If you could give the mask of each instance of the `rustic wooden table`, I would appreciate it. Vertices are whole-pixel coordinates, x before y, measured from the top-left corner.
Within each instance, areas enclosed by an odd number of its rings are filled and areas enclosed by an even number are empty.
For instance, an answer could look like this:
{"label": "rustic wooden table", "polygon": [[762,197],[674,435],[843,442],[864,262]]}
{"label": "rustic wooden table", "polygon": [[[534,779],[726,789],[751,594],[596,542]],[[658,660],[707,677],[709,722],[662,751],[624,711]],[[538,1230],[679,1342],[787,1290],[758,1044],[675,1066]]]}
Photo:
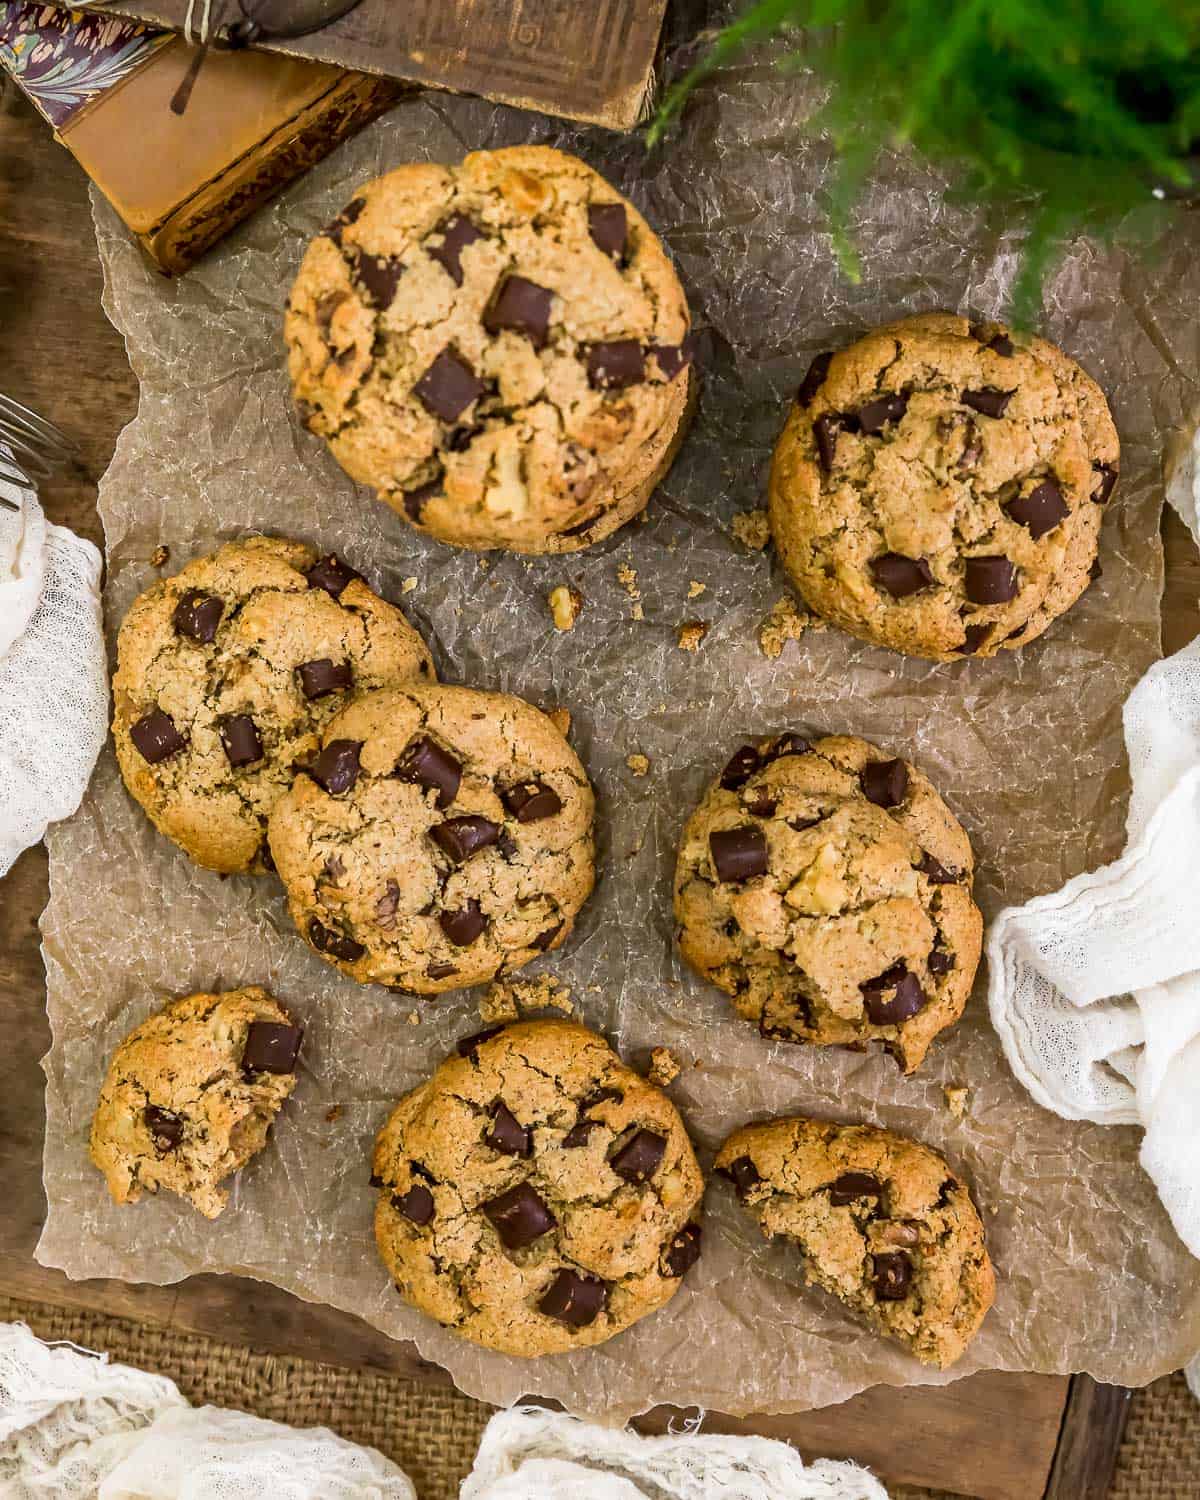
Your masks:
{"label": "rustic wooden table", "polygon": [[[46,851],[40,846],[22,855],[0,890],[0,1293],[57,1305],[86,1307],[281,1353],[355,1366],[369,1365],[432,1381],[448,1378],[407,1345],[394,1342],[352,1316],[301,1302],[269,1285],[205,1275],[168,1288],[103,1281],[73,1282],[36,1264],[33,1254],[45,1207],[41,1183],[43,1080],[38,1061],[49,1045],[37,922],[48,896]],[[100,309],[101,282],[83,174],[14,90],[0,94],[0,388],[56,422],[79,446],[86,472],[52,479],[40,491],[48,516],[103,546],[94,486],[111,456],[116,437],[137,407],[137,383],[120,341]],[[984,1373],[943,1388],[873,1389],[840,1406],[816,1412],[744,1421],[710,1418],[711,1427],[784,1436],[804,1452],[858,1458],[890,1481],[925,1485],[988,1500],[1100,1500],[1107,1493],[1129,1393],[1082,1378]],[[1174,651],[1199,631],[1200,561],[1183,526],[1171,515],[1163,525],[1168,567],[1163,644]],[[660,1429],[671,1414],[658,1411],[644,1420],[646,1430]]]}

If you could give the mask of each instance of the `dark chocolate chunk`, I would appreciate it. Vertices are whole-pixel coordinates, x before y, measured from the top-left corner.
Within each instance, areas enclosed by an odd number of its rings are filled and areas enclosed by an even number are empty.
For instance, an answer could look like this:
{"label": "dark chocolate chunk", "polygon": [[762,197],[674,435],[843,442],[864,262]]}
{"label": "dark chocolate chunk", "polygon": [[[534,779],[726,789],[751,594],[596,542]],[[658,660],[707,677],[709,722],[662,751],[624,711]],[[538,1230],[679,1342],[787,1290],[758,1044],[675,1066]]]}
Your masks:
{"label": "dark chocolate chunk", "polygon": [[1002,418],[1015,391],[1003,391],[993,388],[986,388],[978,390],[964,390],[961,395],[961,401],[980,414],[995,419]]}
{"label": "dark chocolate chunk", "polygon": [[1006,557],[1001,555],[965,558],[965,590],[967,598],[974,604],[989,605],[1007,602],[1016,596],[1018,589],[1018,576],[1016,566]]}
{"label": "dark chocolate chunk", "polygon": [[955,966],[954,956],[943,949],[935,947],[929,954],[926,962],[930,973],[940,975],[950,972]]}
{"label": "dark chocolate chunk", "polygon": [[308,700],[314,700],[349,687],[352,680],[352,672],[349,662],[335,662],[327,657],[300,664],[297,669],[303,694]]}
{"label": "dark chocolate chunk", "polygon": [[865,1011],[870,1021],[876,1025],[899,1024],[917,1014],[928,1002],[917,978],[901,963],[897,963],[882,974],[860,985]]}
{"label": "dark chocolate chunk", "polygon": [[164,712],[156,707],[133,724],[130,729],[130,737],[135,747],[148,763],[157,764],[179,753],[187,744],[189,738],[179,732],[171,718]]}
{"label": "dark chocolate chunk", "polygon": [[720,786],[725,789],[732,790],[739,788],[760,768],[761,761],[758,750],[753,745],[744,745],[735,752],[722,771],[720,778]]}
{"label": "dark chocolate chunk", "polygon": [[958,874],[946,868],[930,854],[926,850],[923,854],[922,860],[917,868],[932,884],[945,884],[956,883],[961,878]]}
{"label": "dark chocolate chunk", "polygon": [[504,1031],[505,1027],[500,1025],[470,1035],[458,1041],[456,1048],[458,1054],[462,1057],[474,1060],[479,1047]]}
{"label": "dark chocolate chunk", "polygon": [[628,1182],[639,1183],[647,1181],[656,1171],[662,1160],[667,1142],[665,1137],[644,1129],[639,1129],[610,1159],[609,1164],[614,1172]]}
{"label": "dark chocolate chunk", "polygon": [[483,913],[479,902],[470,897],[463,908],[453,911],[443,911],[438,918],[439,924],[448,939],[458,946],[469,946],[479,937],[488,925],[488,919]]}
{"label": "dark chocolate chunk", "polygon": [[485,328],[494,335],[508,329],[527,337],[536,349],[541,349],[547,341],[553,296],[550,290],[518,275],[509,275],[503,282],[484,311],[482,320]]}
{"label": "dark chocolate chunk", "polygon": [[263,758],[263,747],[254,721],[249,715],[231,715],[222,718],[219,724],[219,733],[229,764],[235,768],[241,768],[255,763]]}
{"label": "dark chocolate chunk", "polygon": [[350,963],[357,961],[366,951],[364,946],[342,932],[325,927],[317,918],[309,922],[308,933],[309,941],[316,950]]}
{"label": "dark chocolate chunk", "polygon": [[403,501],[405,512],[412,521],[420,525],[423,510],[427,502],[442,493],[441,479],[430,482],[418,488],[404,492]]}
{"label": "dark chocolate chunk", "polygon": [[795,400],[800,407],[807,408],[824,382],[834,355],[831,351],[820,353],[814,357],[796,393]]}
{"label": "dark chocolate chunk", "polygon": [[512,1189],[482,1204],[482,1212],[493,1226],[506,1249],[516,1250],[529,1245],[556,1226],[557,1220],[533,1187],[528,1183],[521,1183]]}
{"label": "dark chocolate chunk", "polygon": [[1020,495],[1006,507],[1007,514],[1015,522],[1027,528],[1032,539],[1036,540],[1056,528],[1070,513],[1057,482],[1048,478],[1026,495]]}
{"label": "dark chocolate chunk", "polygon": [[860,773],[860,782],[865,798],[874,804],[886,808],[897,806],[903,802],[907,792],[908,778],[907,766],[903,760],[894,759],[881,762],[869,762]]}
{"label": "dark chocolate chunk", "polygon": [[593,344],[587,349],[586,364],[589,381],[592,386],[601,389],[619,389],[641,382],[645,377],[643,349],[636,339],[624,339]]}
{"label": "dark chocolate chunk", "polygon": [[840,432],[845,424],[841,416],[834,414],[825,414],[816,419],[813,425],[814,436],[821,466],[827,473],[832,470],[836,456],[837,439]]}
{"label": "dark chocolate chunk", "polygon": [[330,554],[319,559],[305,574],[309,587],[322,589],[334,599],[338,599],[351,580],[361,579],[362,575],[350,567],[334,554]]}
{"label": "dark chocolate chunk", "polygon": [[829,1191],[831,1205],[845,1206],[858,1199],[865,1198],[881,1199],[883,1187],[877,1178],[867,1173],[851,1171],[840,1175],[831,1185]]}
{"label": "dark chocolate chunk", "polygon": [[607,1304],[608,1286],[601,1280],[580,1275],[570,1269],[561,1269],[538,1304],[539,1311],[574,1328],[582,1328],[593,1323]]}
{"label": "dark chocolate chunk", "polygon": [[330,741],[309,768],[309,775],[331,795],[340,795],[353,788],[359,776],[362,742],[345,739]]}
{"label": "dark chocolate chunk", "polygon": [[594,1091],[581,1100],[578,1106],[578,1113],[586,1114],[597,1108],[602,1104],[608,1102],[621,1103],[625,1097],[622,1089],[606,1086]]}
{"label": "dark chocolate chunk", "polygon": [[748,803],[744,804],[747,812],[756,817],[766,818],[773,816],[778,806],[777,801],[767,796],[760,796]]}
{"label": "dark chocolate chunk", "polygon": [[500,826],[481,816],[469,815],[451,819],[430,828],[429,836],[446,855],[456,863],[461,863],[480,850],[496,843],[500,833]]}
{"label": "dark chocolate chunk", "polygon": [[354,270],[369,299],[377,309],[385,309],[390,306],[405,268],[398,258],[387,256],[376,256],[359,250],[354,258]]}
{"label": "dark chocolate chunk", "polygon": [[369,1177],[368,1181],[370,1187],[378,1189],[384,1185],[384,1179],[376,1173],[372,1172]]}
{"label": "dark chocolate chunk", "polygon": [[439,246],[426,245],[427,253],[442,265],[457,285],[463,285],[463,273],[461,265],[461,253],[466,246],[485,237],[468,218],[456,213],[437,228],[443,239]]}
{"label": "dark chocolate chunk", "polygon": [[882,396],[866,404],[855,413],[856,420],[862,432],[869,435],[876,435],[886,424],[900,421],[905,414],[910,397],[902,392]]}
{"label": "dark chocolate chunk", "polygon": [[1102,463],[1097,463],[1093,465],[1094,472],[1099,476],[1091,495],[1092,501],[1103,506],[1109,500],[1118,480],[1119,472],[1116,468]]}
{"label": "dark chocolate chunk", "polygon": [[223,602],[216,596],[197,590],[190,590],[181,597],[174,610],[172,620],[176,632],[204,645],[212,642],[223,613]]}
{"label": "dark chocolate chunk", "polygon": [[366,200],[360,197],[352,199],[325,229],[324,234],[340,246],[342,237],[342,230],[356,221],[366,207]]}
{"label": "dark chocolate chunk", "polygon": [[663,1261],[666,1274],[676,1278],[682,1277],[700,1258],[702,1230],[698,1223],[688,1223],[676,1234],[664,1251]]}
{"label": "dark chocolate chunk", "polygon": [[562,1146],[567,1149],[576,1149],[586,1147],[591,1130],[599,1127],[602,1122],[584,1118],[577,1121],[565,1135],[562,1142]]}
{"label": "dark chocolate chunk", "polygon": [[740,882],[765,874],[768,868],[768,851],[766,838],[762,831],[749,825],[737,828],[712,832],[709,839],[711,857],[719,881]]}
{"label": "dark chocolate chunk", "polygon": [[667,381],[671,381],[694,359],[696,342],[692,334],[688,334],[680,345],[648,344],[645,350],[646,357],[655,359],[662,375]]}
{"label": "dark chocolate chunk", "polygon": [[1014,357],[1015,348],[1006,331],[991,324],[972,325],[971,336],[985,347],[1006,358]]}
{"label": "dark chocolate chunk", "polygon": [[455,965],[448,963],[431,963],[426,968],[425,973],[430,979],[438,980],[451,977],[459,972]]}
{"label": "dark chocolate chunk", "polygon": [[303,1027],[280,1023],[255,1020],[249,1025],[241,1063],[243,1071],[249,1075],[263,1072],[275,1074],[292,1074],[294,1070],[303,1035]]}
{"label": "dark chocolate chunk", "polygon": [[184,1133],[185,1119],[180,1115],[152,1104],[146,1104],[143,1113],[143,1119],[154,1140],[155,1147],[162,1152],[176,1149],[182,1141]]}
{"label": "dark chocolate chunk", "polygon": [[802,755],[810,752],[811,744],[806,738],[790,730],[776,738],[764,753],[764,764],[787,755]]}
{"label": "dark chocolate chunk", "polygon": [[964,640],[957,646],[952,648],[955,653],[963,655],[974,654],[986,643],[991,633],[991,626],[984,623],[967,625],[964,629]]}
{"label": "dark chocolate chunk", "polygon": [[532,1153],[532,1131],[522,1126],[502,1102],[497,1102],[492,1115],[490,1128],[484,1136],[485,1143],[498,1153],[528,1158]]}
{"label": "dark chocolate chunk", "polygon": [[624,255],[627,233],[627,219],[625,205],[618,203],[590,204],[587,211],[589,235],[597,247],[619,263]]}
{"label": "dark chocolate chunk", "polygon": [[735,1159],[727,1168],[721,1170],[733,1183],[739,1195],[744,1197],[762,1178],[751,1158],[746,1156]]}
{"label": "dark chocolate chunk", "polygon": [[532,941],[531,946],[540,951],[547,951],[553,944],[561,932],[563,924],[559,923],[537,935]]}
{"label": "dark chocolate chunk", "polygon": [[562,810],[562,802],[552,788],[537,780],[520,783],[502,793],[502,799],[508,811],[514,815],[520,823],[529,823],[555,815]]}
{"label": "dark chocolate chunk", "polygon": [[935,583],[935,578],[925,558],[910,558],[901,554],[889,552],[870,560],[869,566],[876,586],[885,590],[894,598],[899,599],[907,597]]}
{"label": "dark chocolate chunk", "polygon": [[427,1225],[434,1216],[435,1206],[433,1195],[427,1186],[419,1182],[413,1184],[406,1193],[393,1195],[391,1201],[394,1208],[411,1222],[419,1226]]}
{"label": "dark chocolate chunk", "polygon": [[909,1257],[902,1251],[885,1254],[876,1254],[873,1258],[873,1287],[877,1300],[895,1301],[902,1300],[907,1296],[911,1282],[912,1266]]}
{"label": "dark chocolate chunk", "polygon": [[442,811],[454,801],[461,781],[462,765],[456,758],[429,739],[423,738],[409,743],[397,764],[394,775],[400,780],[415,783],[429,789],[437,789],[436,807]]}
{"label": "dark chocolate chunk", "polygon": [[384,928],[392,926],[397,912],[401,893],[399,885],[393,879],[387,879],[384,892],[377,900],[375,906],[375,914],[377,922]]}
{"label": "dark chocolate chunk", "polygon": [[443,349],[414,386],[414,393],[429,412],[447,424],[453,424],[465,410],[486,391],[486,384],[477,377],[472,368],[450,347]]}

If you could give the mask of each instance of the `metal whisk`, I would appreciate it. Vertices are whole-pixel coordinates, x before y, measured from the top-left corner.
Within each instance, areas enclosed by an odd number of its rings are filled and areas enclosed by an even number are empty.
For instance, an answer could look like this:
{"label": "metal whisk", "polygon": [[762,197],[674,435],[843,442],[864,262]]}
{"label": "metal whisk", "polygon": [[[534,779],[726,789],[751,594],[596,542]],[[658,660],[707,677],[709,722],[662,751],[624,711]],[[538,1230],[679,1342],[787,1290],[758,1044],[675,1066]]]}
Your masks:
{"label": "metal whisk", "polygon": [[[58,470],[78,466],[80,461],[76,448],[59,429],[26,406],[0,392],[0,475],[15,482],[26,483],[33,479],[43,478]],[[10,500],[0,495],[0,505],[12,511],[20,508]]]}

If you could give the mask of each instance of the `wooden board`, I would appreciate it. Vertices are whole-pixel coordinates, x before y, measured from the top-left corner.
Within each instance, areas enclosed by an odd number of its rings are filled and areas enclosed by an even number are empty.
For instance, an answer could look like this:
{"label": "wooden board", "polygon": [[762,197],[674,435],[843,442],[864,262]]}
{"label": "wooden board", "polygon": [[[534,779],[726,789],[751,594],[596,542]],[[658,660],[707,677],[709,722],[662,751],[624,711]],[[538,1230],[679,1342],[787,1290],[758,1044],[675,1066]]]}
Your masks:
{"label": "wooden board", "polygon": [[[100,1281],[74,1282],[33,1262],[33,1251],[45,1210],[40,1168],[43,1127],[43,1078],[37,1061],[49,1045],[36,921],[47,897],[46,853],[40,847],[24,854],[0,888],[0,1188],[0,1293],[66,1306],[83,1306],[275,1352],[351,1366],[367,1365],[433,1381],[447,1378],[406,1344],[390,1340],[350,1315],[304,1304],[271,1286],[205,1275],[168,1288]],[[88,472],[56,478],[42,487],[42,500],[50,517],[101,543],[93,482],[108,462],[117,434],[136,409],[137,387],[120,341],[100,309],[101,282],[82,173],[11,89],[0,100],[0,387],[56,421],[78,443]],[[874,1389],[838,1407],[790,1416],[737,1420],[710,1417],[710,1426],[786,1438],[806,1453],[859,1458],[893,1481],[920,1484],[993,1500],[1103,1500],[1127,1396],[1082,1378],[987,1373],[942,1388]],[[1164,618],[1166,649],[1176,650],[1196,633],[1200,564],[1183,527],[1172,516],[1167,523],[1168,593]],[[658,1412],[645,1419],[646,1430],[661,1429],[672,1413]]]}

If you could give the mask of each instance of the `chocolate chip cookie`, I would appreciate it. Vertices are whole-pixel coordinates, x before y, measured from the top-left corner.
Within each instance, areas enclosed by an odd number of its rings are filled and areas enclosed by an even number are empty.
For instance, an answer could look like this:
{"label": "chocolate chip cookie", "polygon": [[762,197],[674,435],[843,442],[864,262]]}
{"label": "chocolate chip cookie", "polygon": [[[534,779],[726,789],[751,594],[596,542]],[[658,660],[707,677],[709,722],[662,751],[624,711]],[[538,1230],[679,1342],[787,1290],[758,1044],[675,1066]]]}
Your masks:
{"label": "chocolate chip cookie", "polygon": [[199,993],[172,1001],[132,1031],[113,1054],[91,1127],[90,1158],[105,1177],[113,1199],[120,1204],[137,1202],[143,1193],[164,1189],[186,1198],[207,1218],[216,1218],[227,1204],[228,1192],[219,1185],[264,1147],[273,1119],[292,1090],[303,1031],[273,997],[259,987],[248,987],[219,994]]}
{"label": "chocolate chip cookie", "polygon": [[739,748],[685,826],[675,874],[675,909],[681,952],[693,968],[731,995],[734,1009],[772,1040],[858,1047],[879,1039],[908,1073],[918,1067],[936,1034],[959,1018],[970,992],[981,952],[982,920],[971,894],[974,857],[966,834],[921,771],[857,738],[806,738],[790,733]]}
{"label": "chocolate chip cookie", "polygon": [[715,1166],[730,1181],[767,1239],[780,1237],[795,1244],[802,1254],[805,1279],[826,1289],[867,1320],[874,1329],[904,1345],[922,1362],[944,1368],[956,1362],[976,1333],[994,1299],[995,1277],[986,1249],[982,1223],[967,1188],[933,1150],[900,1135],[863,1125],[842,1125],[802,1118],[783,1118],[736,1130],[721,1147]]}
{"label": "chocolate chip cookie", "polygon": [[1041,338],[1019,336],[999,323],[975,324],[951,314],[932,314],[882,327],[840,353],[817,356],[799,390],[775,452],[769,487],[770,524],[779,555],[809,608],[855,636],[912,655],[947,661],[1017,649],[1038,636],[1084,592],[1094,574],[1102,514],[1117,482],[1120,444],[1107,404],[1096,383],[1061,351]]}
{"label": "chocolate chip cookie", "polygon": [[295,765],[317,752],[321,730],[352,694],[415,678],[434,679],[430,651],[399,610],[376,595],[355,571],[338,558],[282,538],[252,537],[190,562],[177,575],[157,582],[134,601],[119,632],[113,727],[118,761],[127,787],[158,828],[200,864],[223,873],[261,872],[268,868],[264,834],[271,807],[293,779]]}
{"label": "chocolate chip cookie", "polygon": [[364,696],[325,727],[320,750],[270,816],[269,841],[298,929],[314,949],[352,978],[426,995],[473,985],[518,968],[564,941],[593,885],[593,792],[582,765],[553,722],[516,697],[459,687],[413,686]]}
{"label": "chocolate chip cookie", "polygon": [[599,541],[643,509],[681,440],[693,390],[688,310],[682,289],[659,241],[637,210],[582,161],[544,146],[523,146],[472,153],[458,166],[407,164],[364,186],[308,249],[289,300],[285,329],[293,390],[307,427],[325,439],[339,464],[419,529],[456,546],[546,554],[574,550]]}
{"label": "chocolate chip cookie", "polygon": [[372,1182],[379,1190],[375,1224],[379,1252],[404,1299],[465,1338],[499,1352],[531,1357],[602,1343],[669,1301],[700,1252],[699,1205],[704,1182],[682,1122],[670,1099],[625,1066],[602,1038],[575,1024],[532,1020],[464,1039],[430,1079],[401,1100],[376,1140]]}

